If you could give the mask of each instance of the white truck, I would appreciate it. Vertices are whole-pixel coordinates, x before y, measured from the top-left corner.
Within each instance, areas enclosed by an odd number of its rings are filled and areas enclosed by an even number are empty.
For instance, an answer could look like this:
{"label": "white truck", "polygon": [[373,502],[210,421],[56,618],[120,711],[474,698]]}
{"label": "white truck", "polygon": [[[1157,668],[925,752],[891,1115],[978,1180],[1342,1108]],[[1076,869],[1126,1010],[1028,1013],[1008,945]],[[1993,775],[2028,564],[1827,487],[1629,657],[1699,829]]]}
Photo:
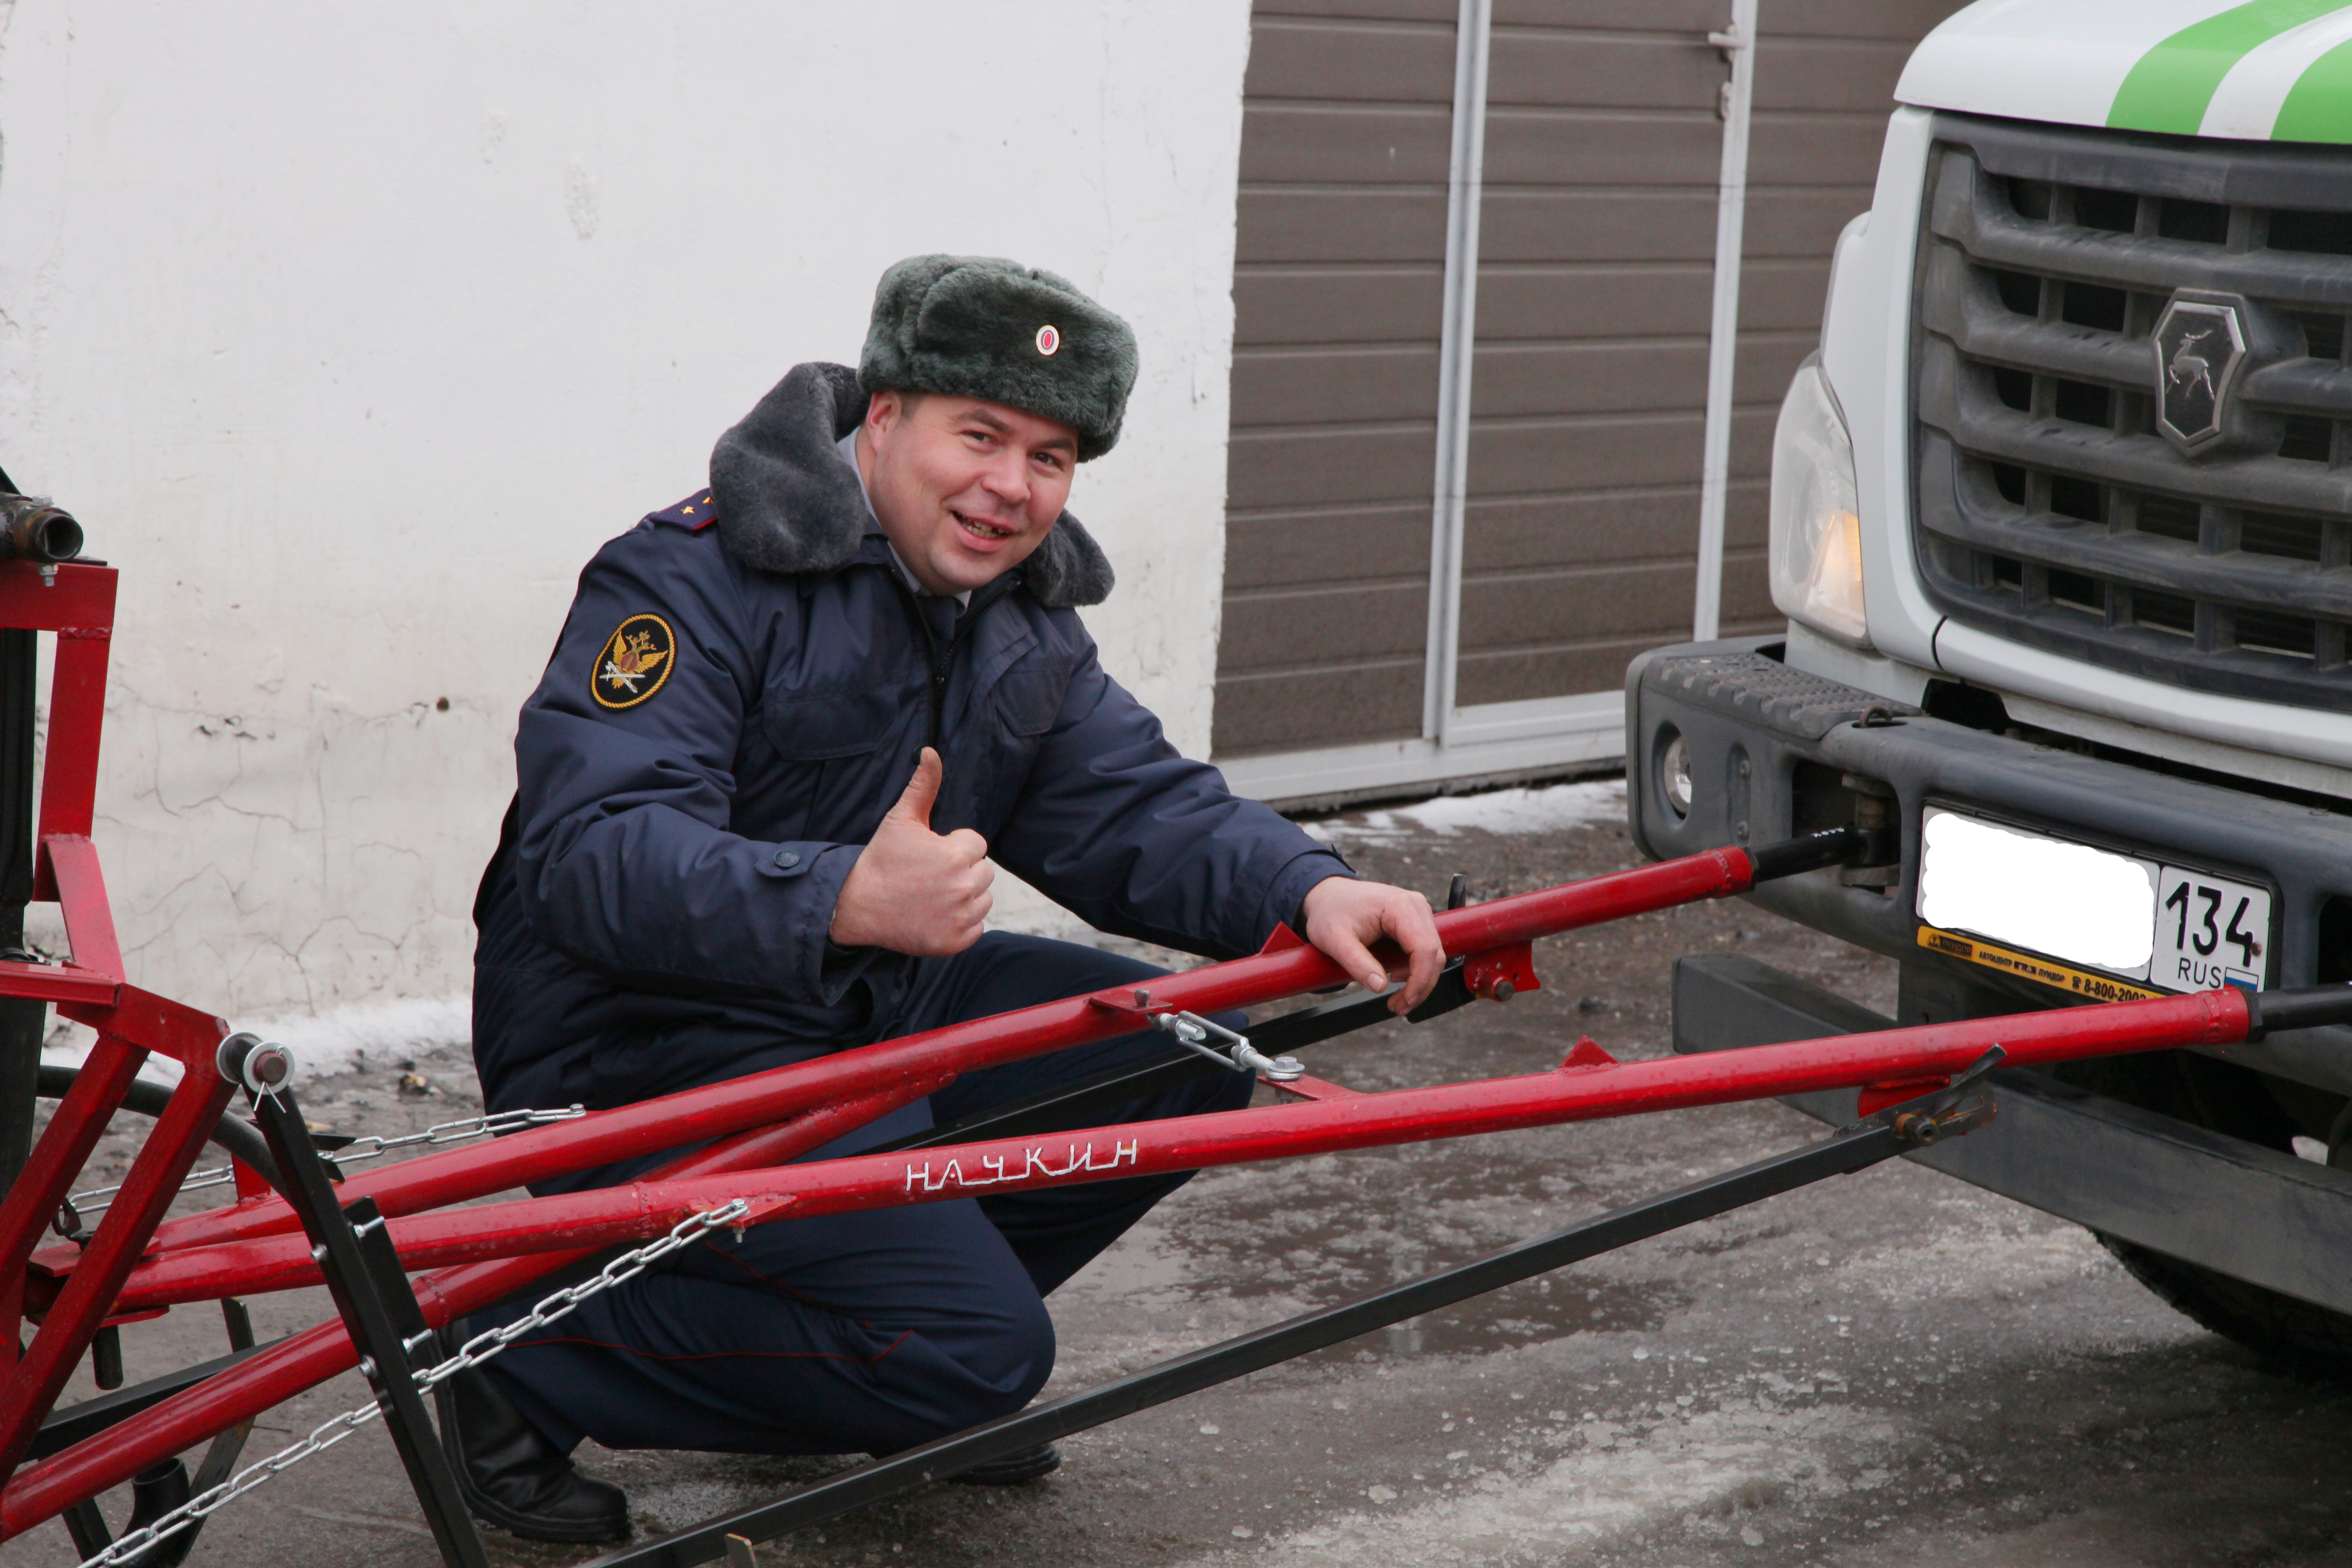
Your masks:
{"label": "white truck", "polygon": [[[2352,983],[2352,3],[2329,0],[1982,0],[1929,35],[1902,74],[1872,205],[1837,240],[1820,350],[1800,368],[1778,416],[1770,489],[1769,584],[1786,634],[1654,649],[1628,671],[1628,799],[1635,841],[1655,857],[1853,824],[1880,829],[1881,864],[1816,872],[1756,892],[1758,904],[1900,961],[1899,1021],[1915,1023],[2201,989]],[[2203,1323],[2274,1356],[2352,1372],[2352,1028],[2284,1032],[2225,1051],[2149,1053],[2053,1075],[2009,1073],[1997,1126],[1922,1159],[2093,1228],[2142,1280]],[[1731,1048],[1894,1022],[1751,961],[1693,956],[1676,966],[1676,1048]]]}

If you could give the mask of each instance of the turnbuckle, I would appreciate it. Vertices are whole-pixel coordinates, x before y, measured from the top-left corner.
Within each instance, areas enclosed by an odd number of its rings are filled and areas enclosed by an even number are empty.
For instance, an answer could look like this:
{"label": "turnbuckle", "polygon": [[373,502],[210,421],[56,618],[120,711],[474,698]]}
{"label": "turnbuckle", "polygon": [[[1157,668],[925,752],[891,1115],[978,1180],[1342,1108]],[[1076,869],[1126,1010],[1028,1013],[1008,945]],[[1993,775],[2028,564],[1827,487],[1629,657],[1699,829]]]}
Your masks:
{"label": "turnbuckle", "polygon": [[[1253,1047],[1247,1037],[1198,1015],[1181,1011],[1150,1015],[1152,1027],[1172,1035],[1184,1047],[1233,1071],[1258,1075],[1276,1083],[1294,1081],[1305,1075],[1304,1065],[1293,1056],[1266,1057]],[[1209,1043],[1213,1037],[1226,1043],[1228,1048],[1223,1050]]]}

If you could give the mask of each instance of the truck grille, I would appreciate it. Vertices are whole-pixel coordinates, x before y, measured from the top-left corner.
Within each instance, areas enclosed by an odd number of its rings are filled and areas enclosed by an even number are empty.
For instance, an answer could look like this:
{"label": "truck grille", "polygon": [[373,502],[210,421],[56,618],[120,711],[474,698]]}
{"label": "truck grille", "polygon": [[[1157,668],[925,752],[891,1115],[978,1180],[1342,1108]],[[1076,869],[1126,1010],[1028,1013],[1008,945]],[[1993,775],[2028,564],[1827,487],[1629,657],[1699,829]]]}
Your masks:
{"label": "truck grille", "polygon": [[[1916,554],[1932,598],[1954,619],[2033,647],[2183,687],[2315,708],[2352,708],[2346,626],[2352,622],[2352,152],[2047,128],[1942,115],[1931,155],[1916,282]],[[2236,293],[2251,302],[2260,344],[2236,379],[2237,436],[2225,452],[2184,456],[2155,428],[2158,355],[2150,334],[2175,289]]]}

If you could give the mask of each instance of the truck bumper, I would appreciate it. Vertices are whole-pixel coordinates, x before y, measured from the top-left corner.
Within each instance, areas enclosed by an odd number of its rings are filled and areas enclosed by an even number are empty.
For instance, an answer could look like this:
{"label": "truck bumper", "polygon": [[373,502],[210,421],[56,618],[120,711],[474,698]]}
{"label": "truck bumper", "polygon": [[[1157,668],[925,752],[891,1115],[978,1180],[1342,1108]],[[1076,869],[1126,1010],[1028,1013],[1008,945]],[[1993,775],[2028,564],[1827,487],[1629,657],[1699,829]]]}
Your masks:
{"label": "truck bumper", "polygon": [[[1666,647],[1640,656],[1629,669],[1626,747],[1630,830],[1644,853],[1664,858],[1732,842],[1753,847],[1852,821],[1858,794],[1841,781],[1856,774],[1869,793],[1891,794],[1901,862],[1879,875],[1886,887],[1855,886],[1856,875],[1833,868],[1773,882],[1748,896],[1773,912],[1902,961],[1905,1023],[2038,1008],[2093,1000],[1921,947],[1915,909],[1922,806],[1931,799],[2093,844],[2177,862],[2272,888],[2276,913],[2267,985],[2296,986],[2352,978],[2352,818],[2336,812],[1953,723],[1780,662],[1773,637]],[[2338,1093],[2352,1094],[2352,1027],[2286,1032],[2228,1051],[2231,1060]],[[1687,754],[1692,798],[1686,814],[1667,801],[1659,760],[1678,735]]]}
{"label": "truck bumper", "polygon": [[[1905,1157],[2050,1213],[2163,1253],[2342,1312],[2352,1313],[2352,1275],[2341,1264],[2352,1252],[2352,1174],[2101,1097],[2032,1071],[2004,1068],[1990,1077],[1998,1113],[1990,1126]],[[1892,1020],[1753,960],[1729,954],[1678,959],[1674,976],[1674,1047],[1680,1053],[1741,1047],[1894,1026]],[[1854,1119],[1854,1090],[1795,1097],[1790,1104],[1834,1126]]]}

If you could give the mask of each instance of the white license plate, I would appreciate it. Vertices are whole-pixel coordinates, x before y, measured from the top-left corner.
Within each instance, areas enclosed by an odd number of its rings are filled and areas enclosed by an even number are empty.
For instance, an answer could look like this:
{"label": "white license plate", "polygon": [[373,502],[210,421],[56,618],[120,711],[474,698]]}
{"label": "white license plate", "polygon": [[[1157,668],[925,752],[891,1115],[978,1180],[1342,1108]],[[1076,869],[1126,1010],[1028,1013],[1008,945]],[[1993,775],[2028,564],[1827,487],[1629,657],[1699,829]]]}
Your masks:
{"label": "white license plate", "polygon": [[2153,985],[2177,991],[2212,989],[2227,984],[2260,990],[2270,967],[2266,961],[2270,931],[2271,897],[2266,889],[2176,867],[2161,866],[2158,883],[2156,927],[2149,979]]}
{"label": "white license plate", "polygon": [[1916,912],[1930,927],[1969,933],[2162,991],[2189,992],[2231,984],[2259,990],[2267,975],[2272,902],[2269,889],[2146,858],[2127,856],[1932,806],[1923,814],[1921,863]]}

